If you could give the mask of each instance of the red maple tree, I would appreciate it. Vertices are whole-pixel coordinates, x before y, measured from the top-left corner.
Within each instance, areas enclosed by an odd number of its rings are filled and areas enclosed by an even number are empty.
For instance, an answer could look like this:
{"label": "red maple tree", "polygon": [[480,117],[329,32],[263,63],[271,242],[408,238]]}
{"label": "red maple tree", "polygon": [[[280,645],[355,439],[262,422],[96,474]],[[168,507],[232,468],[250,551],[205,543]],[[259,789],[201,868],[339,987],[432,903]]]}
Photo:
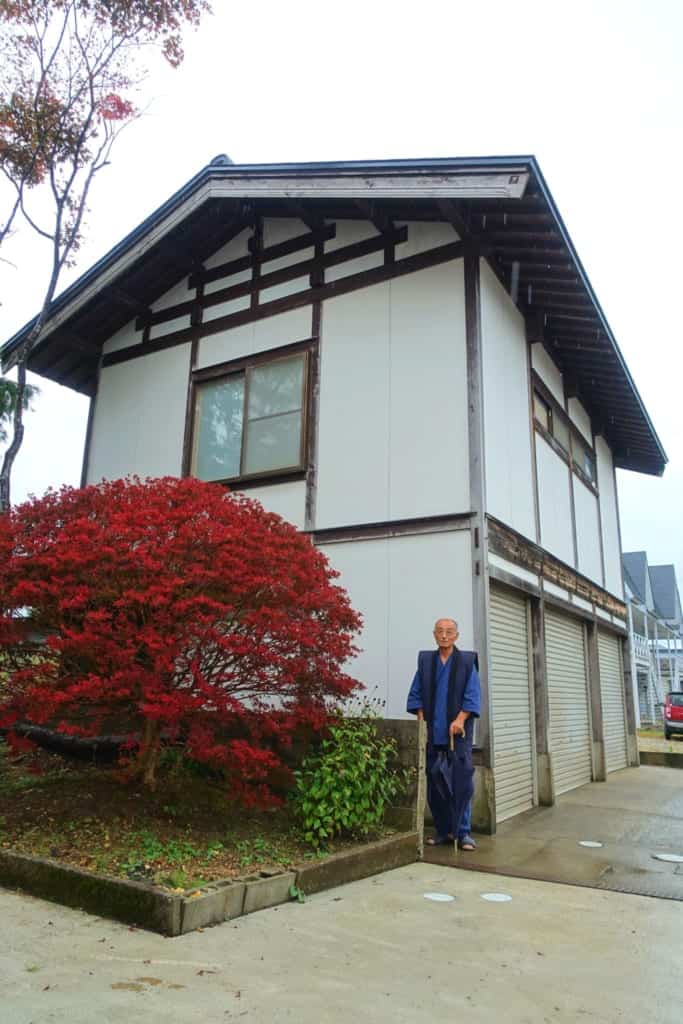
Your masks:
{"label": "red maple tree", "polygon": [[11,730],[19,721],[47,724],[71,735],[98,736],[107,722],[126,722],[132,771],[153,787],[160,749],[166,738],[182,744],[191,757],[224,769],[234,798],[263,805],[274,798],[268,780],[283,769],[281,754],[301,725],[322,729],[333,705],[359,686],[342,668],[354,651],[353,638],[361,623],[326,560],[305,535],[252,500],[228,493],[219,485],[169,478],[116,480],[80,489],[65,488],[30,501],[0,517],[0,641],[7,679],[0,693],[0,724]]}

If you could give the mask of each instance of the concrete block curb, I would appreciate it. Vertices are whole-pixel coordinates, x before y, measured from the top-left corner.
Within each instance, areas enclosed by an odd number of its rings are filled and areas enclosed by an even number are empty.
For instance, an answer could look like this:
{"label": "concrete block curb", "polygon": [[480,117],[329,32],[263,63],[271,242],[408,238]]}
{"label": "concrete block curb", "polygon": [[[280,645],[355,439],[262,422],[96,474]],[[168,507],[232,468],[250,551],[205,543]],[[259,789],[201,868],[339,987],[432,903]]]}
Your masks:
{"label": "concrete block curb", "polygon": [[375,842],[287,871],[265,869],[257,875],[211,883],[182,894],[166,893],[147,884],[86,872],[48,860],[0,850],[0,885],[105,917],[114,919],[169,936],[177,936],[287,902],[293,885],[308,895],[417,861],[419,838],[418,832],[408,832]]}
{"label": "concrete block curb", "polygon": [[274,876],[258,878],[252,881],[247,880],[243,911],[245,915],[283,903],[288,902],[290,898],[289,891],[291,886],[295,884],[297,875],[293,870]]}
{"label": "concrete block curb", "polygon": [[296,878],[296,885],[306,896],[375,874],[418,861],[419,837],[418,832],[409,832],[368,844],[362,847],[332,855],[322,860],[308,864],[299,868]]}
{"label": "concrete block curb", "polygon": [[649,751],[644,751],[640,750],[640,764],[645,765],[675,768],[683,768],[683,752]]}

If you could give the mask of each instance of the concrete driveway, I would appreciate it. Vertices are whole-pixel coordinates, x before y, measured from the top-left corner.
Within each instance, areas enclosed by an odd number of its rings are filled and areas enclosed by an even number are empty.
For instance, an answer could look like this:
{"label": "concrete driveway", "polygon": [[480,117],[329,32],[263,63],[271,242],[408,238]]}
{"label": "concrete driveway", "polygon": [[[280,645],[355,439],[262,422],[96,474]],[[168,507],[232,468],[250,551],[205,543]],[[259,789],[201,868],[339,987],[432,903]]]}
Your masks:
{"label": "concrete driveway", "polygon": [[[683,900],[683,863],[665,863],[654,858],[656,852],[683,856],[683,774],[680,769],[643,766],[612,773],[606,782],[593,783],[561,796],[554,807],[538,808],[502,823],[495,837],[477,837],[479,849],[475,854],[454,853],[452,847],[426,848],[426,858],[432,862],[488,871],[500,874],[589,886],[601,889]],[[579,846],[580,841],[599,842],[603,846],[592,848]]]}
{"label": "concrete driveway", "polygon": [[[168,939],[0,889],[0,990],[3,1024],[93,1024],[94,1020],[112,1024],[181,1024],[243,1021],[254,1024],[290,1021],[300,1024],[413,1024],[440,1019],[480,1024],[503,1021],[507,1024],[614,1024],[633,1019],[679,1024],[681,999],[676,988],[683,909],[674,902],[451,869],[432,864],[416,864],[312,897],[303,905],[289,904],[199,933]],[[509,902],[485,902],[480,896],[493,888],[513,897]],[[423,898],[428,891],[455,895],[453,902],[436,902]]]}

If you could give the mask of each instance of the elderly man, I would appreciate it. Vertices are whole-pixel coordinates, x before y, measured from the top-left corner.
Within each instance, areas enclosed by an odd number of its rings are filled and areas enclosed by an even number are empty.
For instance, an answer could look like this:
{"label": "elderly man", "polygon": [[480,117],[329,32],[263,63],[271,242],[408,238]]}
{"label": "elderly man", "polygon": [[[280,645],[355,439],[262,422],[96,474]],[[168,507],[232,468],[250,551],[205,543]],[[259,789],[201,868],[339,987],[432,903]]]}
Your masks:
{"label": "elderly man", "polygon": [[[437,650],[419,651],[417,669],[408,695],[407,710],[427,722],[427,795],[437,835],[427,843],[438,845],[457,840],[458,849],[473,851],[476,845],[470,833],[470,807],[473,790],[472,738],[475,718],[480,714],[480,684],[476,652],[458,650],[456,644],[459,634],[455,619],[443,618],[436,621],[434,632]],[[439,759],[452,772],[450,792],[447,787],[437,784]],[[454,818],[464,801],[464,810],[458,822]],[[454,752],[450,756],[451,736],[454,740]]]}

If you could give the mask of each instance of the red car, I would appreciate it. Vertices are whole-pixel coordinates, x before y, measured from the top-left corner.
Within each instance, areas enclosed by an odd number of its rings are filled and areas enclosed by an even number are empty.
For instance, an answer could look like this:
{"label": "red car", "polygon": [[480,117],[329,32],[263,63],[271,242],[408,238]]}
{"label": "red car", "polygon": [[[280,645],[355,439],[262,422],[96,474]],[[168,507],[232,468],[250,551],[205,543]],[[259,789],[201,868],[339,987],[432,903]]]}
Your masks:
{"label": "red car", "polygon": [[665,738],[669,739],[675,734],[683,734],[683,692],[671,692],[666,695],[664,709],[664,726]]}

